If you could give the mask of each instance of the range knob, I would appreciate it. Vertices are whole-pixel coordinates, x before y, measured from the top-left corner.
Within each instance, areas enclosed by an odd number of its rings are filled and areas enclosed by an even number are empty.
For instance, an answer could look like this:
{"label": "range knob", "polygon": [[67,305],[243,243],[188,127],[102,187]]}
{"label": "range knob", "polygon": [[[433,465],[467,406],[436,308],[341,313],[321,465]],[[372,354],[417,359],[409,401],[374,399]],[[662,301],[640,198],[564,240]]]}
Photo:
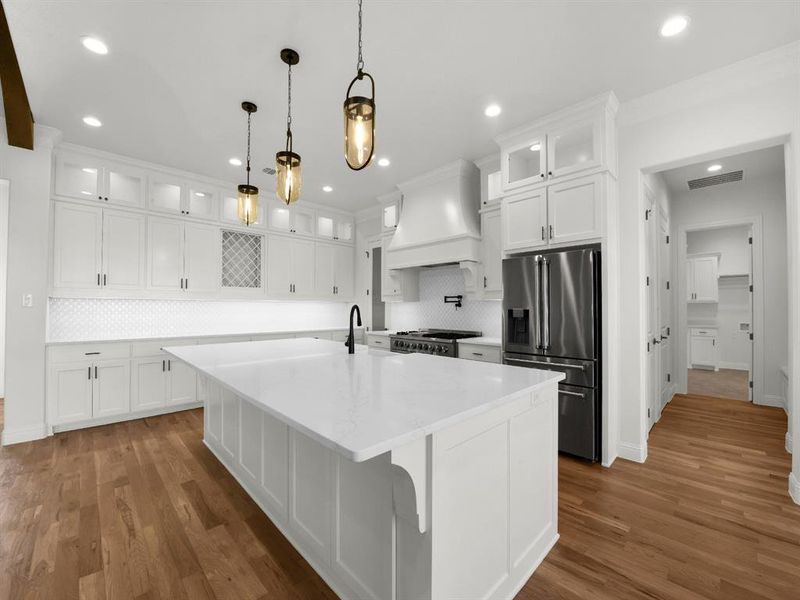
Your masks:
{"label": "range knob", "polygon": [[415,349],[417,348],[417,344],[415,343],[410,343],[409,346],[410,349]]}
{"label": "range knob", "polygon": [[421,349],[427,351],[429,349],[429,345],[427,344],[422,344]]}
{"label": "range knob", "polygon": [[441,350],[443,354],[447,354],[449,350],[450,349],[446,346],[442,346],[441,349]]}

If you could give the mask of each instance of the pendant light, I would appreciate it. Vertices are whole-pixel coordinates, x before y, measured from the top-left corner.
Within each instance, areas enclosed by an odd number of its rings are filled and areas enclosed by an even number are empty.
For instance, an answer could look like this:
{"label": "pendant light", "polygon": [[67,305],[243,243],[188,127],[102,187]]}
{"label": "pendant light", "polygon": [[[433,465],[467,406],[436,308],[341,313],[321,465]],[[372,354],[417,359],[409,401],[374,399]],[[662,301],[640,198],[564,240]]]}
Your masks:
{"label": "pendant light", "polygon": [[280,54],[282,61],[288,65],[288,108],[286,142],[285,150],[276,153],[276,191],[279,198],[286,204],[294,203],[299,199],[301,188],[301,156],[293,151],[291,125],[292,121],[291,112],[291,78],[292,66],[299,63],[299,54],[291,49],[283,49]]}
{"label": "pendant light", "polygon": [[251,121],[252,113],[257,112],[257,105],[249,101],[244,101],[241,105],[243,110],[247,113],[247,148],[246,171],[246,184],[242,184],[238,186],[238,205],[237,209],[238,217],[241,223],[248,226],[258,221],[259,200],[258,195],[259,191],[257,187],[250,184],[250,153],[251,131]]}
{"label": "pendant light", "polygon": [[[358,51],[357,74],[348,87],[343,107],[345,135],[345,158],[348,166],[354,170],[361,170],[369,164],[374,154],[375,116],[375,82],[371,75],[364,71],[364,63],[362,53],[362,0],[358,0]],[[367,77],[371,85],[371,97],[351,95],[351,91],[355,83]]]}

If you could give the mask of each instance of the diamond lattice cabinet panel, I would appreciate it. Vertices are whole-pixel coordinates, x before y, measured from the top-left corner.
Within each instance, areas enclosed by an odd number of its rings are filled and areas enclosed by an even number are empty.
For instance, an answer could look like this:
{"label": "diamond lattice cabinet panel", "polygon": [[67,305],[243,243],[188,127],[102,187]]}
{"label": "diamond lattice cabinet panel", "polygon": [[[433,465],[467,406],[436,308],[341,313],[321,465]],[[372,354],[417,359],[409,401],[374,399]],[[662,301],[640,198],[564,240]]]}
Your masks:
{"label": "diamond lattice cabinet panel", "polygon": [[262,288],[262,258],[263,236],[241,232],[224,230],[222,234],[222,288]]}

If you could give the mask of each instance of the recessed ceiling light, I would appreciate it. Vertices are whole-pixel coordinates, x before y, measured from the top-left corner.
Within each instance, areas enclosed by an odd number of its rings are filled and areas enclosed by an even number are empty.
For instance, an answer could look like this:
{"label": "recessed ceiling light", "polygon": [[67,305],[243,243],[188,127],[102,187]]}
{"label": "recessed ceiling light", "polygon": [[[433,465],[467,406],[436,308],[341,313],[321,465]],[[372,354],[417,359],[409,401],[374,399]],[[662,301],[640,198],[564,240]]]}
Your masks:
{"label": "recessed ceiling light", "polygon": [[534,152],[540,151],[541,149],[541,144],[539,143],[537,143],[530,146],[530,150]]}
{"label": "recessed ceiling light", "polygon": [[101,55],[106,55],[108,52],[108,48],[106,44],[100,40],[96,38],[89,36],[84,36],[81,40],[84,47],[88,50],[94,53]]}
{"label": "recessed ceiling light", "polygon": [[84,195],[92,195],[92,192],[83,190],[83,191],[80,192]]}
{"label": "recessed ceiling light", "polygon": [[332,186],[328,185],[326,185],[321,189],[325,192],[332,192],[333,190]]}
{"label": "recessed ceiling light", "polygon": [[662,25],[660,31],[660,35],[663,37],[672,37],[677,35],[684,31],[688,25],[688,18],[681,15],[668,18]]}
{"label": "recessed ceiling light", "polygon": [[486,116],[491,117],[495,117],[499,115],[502,111],[501,107],[496,104],[491,104],[487,106],[484,112]]}
{"label": "recessed ceiling light", "polygon": [[714,164],[712,165],[711,165],[707,168],[708,172],[714,172],[718,171],[722,169],[722,165],[718,164]]}
{"label": "recessed ceiling light", "polygon": [[205,193],[201,192],[195,192],[195,196],[198,197],[203,198],[207,195]]}
{"label": "recessed ceiling light", "polygon": [[229,159],[229,164],[230,164],[237,167],[242,165],[242,161],[238,158],[234,157]]}
{"label": "recessed ceiling light", "polygon": [[97,118],[93,116],[86,116],[83,118],[83,122],[87,125],[93,127],[98,127],[102,126],[102,122]]}
{"label": "recessed ceiling light", "polygon": [[82,168],[82,171],[86,173],[92,174],[96,174],[96,169],[92,168]]}
{"label": "recessed ceiling light", "polygon": [[382,167],[386,167],[390,165],[391,163],[389,159],[385,157],[378,159],[378,165]]}

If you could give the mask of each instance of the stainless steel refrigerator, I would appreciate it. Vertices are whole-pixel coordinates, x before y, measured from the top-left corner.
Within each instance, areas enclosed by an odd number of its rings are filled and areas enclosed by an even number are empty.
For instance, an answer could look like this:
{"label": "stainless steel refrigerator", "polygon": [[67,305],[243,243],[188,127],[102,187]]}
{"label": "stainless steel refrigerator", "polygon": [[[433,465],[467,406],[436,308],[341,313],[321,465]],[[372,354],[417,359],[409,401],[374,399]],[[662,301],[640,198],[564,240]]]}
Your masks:
{"label": "stainless steel refrigerator", "polygon": [[518,256],[503,260],[503,360],[505,364],[565,372],[566,378],[559,386],[559,451],[594,461],[601,460],[601,423],[602,409],[601,364],[601,303],[599,246],[580,247]]}

